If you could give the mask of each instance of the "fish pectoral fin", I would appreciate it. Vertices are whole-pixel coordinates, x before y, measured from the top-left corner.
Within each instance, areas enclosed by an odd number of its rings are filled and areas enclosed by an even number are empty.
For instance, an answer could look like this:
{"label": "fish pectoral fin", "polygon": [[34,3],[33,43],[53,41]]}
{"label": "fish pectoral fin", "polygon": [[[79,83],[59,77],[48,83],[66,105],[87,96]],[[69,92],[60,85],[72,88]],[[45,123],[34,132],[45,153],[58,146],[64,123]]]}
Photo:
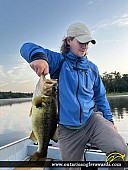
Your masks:
{"label": "fish pectoral fin", "polygon": [[31,107],[29,115],[29,118],[32,114],[32,107]]}
{"label": "fish pectoral fin", "polygon": [[53,141],[57,143],[58,141],[58,127],[57,127],[54,134],[52,138]]}
{"label": "fish pectoral fin", "polygon": [[29,138],[30,139],[36,144],[37,144],[37,140],[35,136],[33,131],[32,131]]}

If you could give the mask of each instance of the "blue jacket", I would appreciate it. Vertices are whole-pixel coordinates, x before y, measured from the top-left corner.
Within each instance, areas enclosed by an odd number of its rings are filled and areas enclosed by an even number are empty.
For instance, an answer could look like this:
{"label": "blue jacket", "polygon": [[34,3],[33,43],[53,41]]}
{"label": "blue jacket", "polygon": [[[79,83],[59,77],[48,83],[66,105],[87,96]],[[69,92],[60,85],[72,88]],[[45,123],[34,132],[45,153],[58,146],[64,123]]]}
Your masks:
{"label": "blue jacket", "polygon": [[[78,57],[74,55],[70,50],[69,52],[65,57],[65,61],[62,66],[61,69],[59,76],[58,86],[59,100],[59,124],[62,124],[68,126],[80,126],[85,124],[89,118],[94,112],[95,109],[102,112],[104,117],[110,121],[113,121],[112,117],[112,113],[111,113],[109,104],[106,97],[104,85],[103,85],[97,66],[87,59],[87,56],[82,57]],[[56,70],[59,66],[61,61],[64,57],[61,53],[54,52],[48,49],[45,49],[42,47],[32,43],[25,43],[21,48],[20,52],[21,52],[22,57],[29,63],[34,60],[39,59],[43,59],[47,61],[48,61],[49,67],[49,72],[51,76]]]}

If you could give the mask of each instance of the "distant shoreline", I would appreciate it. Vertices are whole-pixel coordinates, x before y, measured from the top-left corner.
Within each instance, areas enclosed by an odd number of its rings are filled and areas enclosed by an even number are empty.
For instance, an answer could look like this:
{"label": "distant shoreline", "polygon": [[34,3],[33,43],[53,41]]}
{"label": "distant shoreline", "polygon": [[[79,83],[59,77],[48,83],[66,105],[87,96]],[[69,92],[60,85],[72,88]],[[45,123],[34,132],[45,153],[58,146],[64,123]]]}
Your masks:
{"label": "distant shoreline", "polygon": [[16,103],[29,102],[33,99],[31,98],[12,98],[10,99],[0,99],[0,106],[6,105],[10,105]]}
{"label": "distant shoreline", "polygon": [[[0,106],[7,105],[11,105],[15,103],[16,103],[31,102],[32,100],[32,98],[12,98],[8,99],[0,99]],[[108,95],[107,93],[107,98],[108,98],[111,97],[109,98],[114,97],[128,97],[128,93],[109,93]]]}
{"label": "distant shoreline", "polygon": [[109,97],[128,97],[128,92],[124,92],[126,93],[108,93],[106,94],[108,98]]}

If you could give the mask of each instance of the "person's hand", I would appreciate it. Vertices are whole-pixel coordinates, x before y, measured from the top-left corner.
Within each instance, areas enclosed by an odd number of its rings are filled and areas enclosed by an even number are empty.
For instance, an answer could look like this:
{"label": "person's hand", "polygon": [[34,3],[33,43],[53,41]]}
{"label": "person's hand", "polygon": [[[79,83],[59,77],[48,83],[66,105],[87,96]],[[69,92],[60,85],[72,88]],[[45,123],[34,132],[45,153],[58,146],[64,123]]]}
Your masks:
{"label": "person's hand", "polygon": [[35,60],[30,63],[30,67],[35,71],[38,76],[41,76],[41,74],[46,75],[49,73],[49,69],[48,64],[45,60],[39,59],[37,60]]}

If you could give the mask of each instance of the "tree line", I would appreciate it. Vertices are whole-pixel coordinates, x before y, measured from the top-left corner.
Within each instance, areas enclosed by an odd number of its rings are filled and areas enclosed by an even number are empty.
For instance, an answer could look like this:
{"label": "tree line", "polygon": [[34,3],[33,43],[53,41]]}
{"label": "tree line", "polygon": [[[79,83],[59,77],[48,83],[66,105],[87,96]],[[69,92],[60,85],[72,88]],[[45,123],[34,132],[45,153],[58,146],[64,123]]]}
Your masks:
{"label": "tree line", "polygon": [[17,98],[27,98],[32,97],[33,93],[28,93],[14,92],[10,92],[12,91],[6,92],[1,92],[0,90],[0,99],[4,99]]}
{"label": "tree line", "polygon": [[[101,77],[105,87],[107,93],[119,93],[128,92],[128,74],[122,74],[122,75],[120,74],[122,73],[114,71],[116,72],[112,72],[110,73],[104,72],[102,76]],[[32,97],[33,93],[28,93],[14,92],[8,91],[10,92],[1,92],[0,90],[0,99],[18,98],[27,98]]]}
{"label": "tree line", "polygon": [[120,72],[118,72],[114,71],[116,72],[112,72],[110,73],[104,72],[102,76],[101,77],[103,81],[104,85],[106,89],[106,92],[109,93],[119,93],[128,92],[128,74],[122,74],[122,76]]}

